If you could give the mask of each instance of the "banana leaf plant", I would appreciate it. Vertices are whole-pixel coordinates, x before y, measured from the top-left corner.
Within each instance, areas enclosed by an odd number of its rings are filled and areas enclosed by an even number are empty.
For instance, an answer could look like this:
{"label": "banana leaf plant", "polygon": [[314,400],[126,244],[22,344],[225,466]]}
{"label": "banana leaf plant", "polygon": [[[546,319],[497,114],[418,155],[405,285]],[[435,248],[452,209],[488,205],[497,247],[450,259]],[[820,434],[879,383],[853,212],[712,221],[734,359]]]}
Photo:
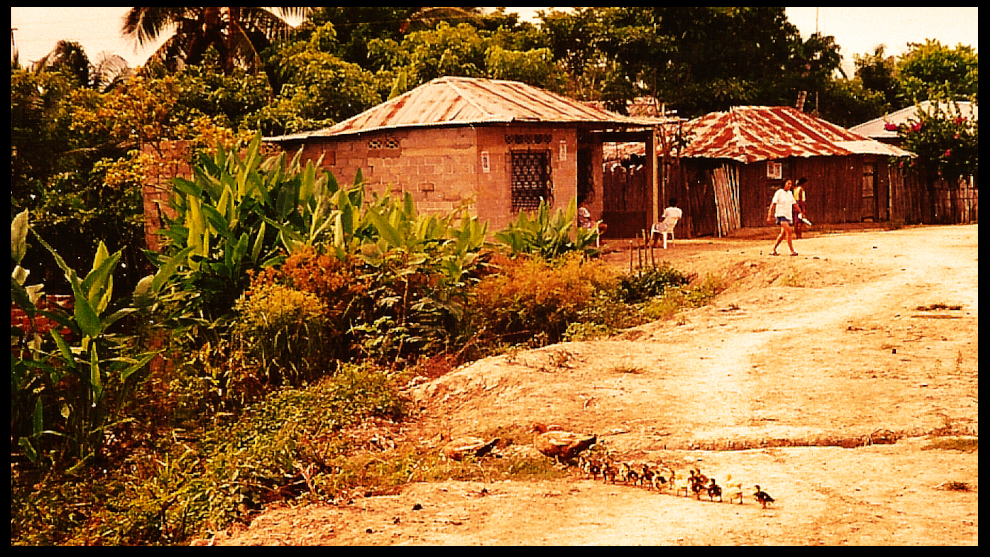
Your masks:
{"label": "banana leaf plant", "polygon": [[495,239],[509,249],[513,256],[524,254],[537,255],[548,261],[554,260],[567,253],[576,252],[591,256],[596,252],[597,230],[588,230],[577,225],[577,201],[573,198],[566,210],[553,211],[549,203],[543,201],[533,217],[526,212],[521,212],[516,222],[511,224],[509,228],[496,234]]}
{"label": "banana leaf plant", "polygon": [[214,154],[201,154],[192,180],[174,179],[173,207],[178,215],[173,219],[167,219],[161,234],[166,240],[164,254],[148,254],[159,268],[175,267],[178,279],[170,287],[170,300],[181,309],[172,312],[189,322],[215,323],[224,319],[249,284],[250,272],[277,265],[285,258],[280,251],[280,225],[297,230],[303,225],[298,208],[308,202],[323,184],[316,184],[316,169],[311,165],[303,171],[299,169],[298,157],[289,165],[282,156],[280,164],[262,159],[260,133],[251,142],[242,154],[219,147]]}
{"label": "banana leaf plant", "polygon": [[[144,370],[157,353],[151,351],[130,356],[126,348],[129,338],[111,331],[115,324],[139,310],[132,302],[140,298],[152,300],[167,281],[170,269],[161,270],[158,275],[142,280],[141,292],[125,304],[114,298],[113,275],[118,266],[122,252],[110,254],[105,245],[100,243],[90,271],[84,277],[72,269],[52,247],[35,233],[35,239],[51,253],[57,266],[63,271],[73,293],[73,312],[40,308],[43,285],[24,286],[30,273],[20,267],[27,250],[29,215],[24,211],[11,224],[11,258],[16,265],[11,282],[11,300],[31,318],[43,317],[60,326],[48,332],[50,339],[44,339],[40,333],[32,330],[33,338],[11,356],[11,395],[12,433],[18,432],[18,445],[32,462],[40,464],[48,446],[55,462],[70,462],[75,470],[81,469],[98,451],[106,429],[121,419],[120,411],[134,385],[137,374]],[[12,346],[15,334],[12,329]]]}

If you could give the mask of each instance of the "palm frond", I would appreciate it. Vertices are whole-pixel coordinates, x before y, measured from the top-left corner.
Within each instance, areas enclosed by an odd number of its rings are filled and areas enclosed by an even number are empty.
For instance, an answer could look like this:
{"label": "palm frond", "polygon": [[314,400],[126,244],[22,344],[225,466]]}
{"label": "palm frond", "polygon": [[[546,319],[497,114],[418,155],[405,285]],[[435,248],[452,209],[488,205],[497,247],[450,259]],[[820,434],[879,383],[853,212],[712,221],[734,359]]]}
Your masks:
{"label": "palm frond", "polygon": [[157,41],[168,28],[174,25],[179,25],[184,21],[195,20],[194,11],[202,8],[178,7],[133,7],[124,17],[122,32],[125,36],[135,39],[140,46]]}

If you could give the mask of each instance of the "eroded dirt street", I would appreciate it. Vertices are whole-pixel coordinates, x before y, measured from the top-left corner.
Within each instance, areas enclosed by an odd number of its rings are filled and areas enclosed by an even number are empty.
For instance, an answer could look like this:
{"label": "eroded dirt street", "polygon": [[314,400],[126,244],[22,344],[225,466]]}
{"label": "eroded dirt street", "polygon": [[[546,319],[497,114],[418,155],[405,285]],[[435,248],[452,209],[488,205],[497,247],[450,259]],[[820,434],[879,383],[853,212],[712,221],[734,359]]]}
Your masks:
{"label": "eroded dirt street", "polygon": [[[598,434],[613,455],[628,461],[694,466],[721,480],[729,474],[746,484],[744,506],[707,502],[575,477],[563,481],[416,484],[396,496],[362,499],[349,506],[278,510],[259,517],[248,530],[215,541],[228,544],[325,544],[684,545],[793,544],[863,545],[978,544],[978,452],[923,449],[936,438],[978,437],[978,226],[962,226],[848,233],[815,237],[797,243],[801,257],[767,257],[772,241],[740,240],[680,242],[662,257],[681,270],[724,277],[732,286],[712,306],[679,314],[674,320],[647,325],[611,340],[568,344],[484,360],[410,391],[423,410],[423,427],[448,434],[484,436],[501,428],[519,428],[537,421]],[[750,496],[758,483],[778,501],[765,511]],[[964,482],[969,491],[946,491],[947,482]],[[613,255],[617,265],[628,265],[628,254]]]}

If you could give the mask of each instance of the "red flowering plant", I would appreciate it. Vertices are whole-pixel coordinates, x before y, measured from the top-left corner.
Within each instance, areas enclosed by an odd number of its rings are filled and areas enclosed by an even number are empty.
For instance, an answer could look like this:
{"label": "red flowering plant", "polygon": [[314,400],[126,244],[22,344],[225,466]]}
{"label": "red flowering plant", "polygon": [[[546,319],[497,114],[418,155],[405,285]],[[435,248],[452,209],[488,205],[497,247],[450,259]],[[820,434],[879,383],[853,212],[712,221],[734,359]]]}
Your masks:
{"label": "red flowering plant", "polygon": [[978,176],[978,120],[974,110],[969,114],[963,114],[956,102],[935,102],[931,111],[918,110],[918,119],[897,127],[905,149],[919,155],[909,163],[924,172],[929,183],[940,178],[952,183],[969,176]]}

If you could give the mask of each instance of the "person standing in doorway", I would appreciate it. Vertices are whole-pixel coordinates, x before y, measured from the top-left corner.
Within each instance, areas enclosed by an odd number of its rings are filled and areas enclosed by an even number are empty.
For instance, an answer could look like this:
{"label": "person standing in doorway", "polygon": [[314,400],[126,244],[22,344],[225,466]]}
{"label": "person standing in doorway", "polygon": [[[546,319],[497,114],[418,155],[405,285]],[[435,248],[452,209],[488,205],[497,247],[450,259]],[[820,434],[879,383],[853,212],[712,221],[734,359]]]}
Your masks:
{"label": "person standing in doorway", "polygon": [[796,202],[793,211],[793,216],[792,221],[794,225],[794,235],[797,240],[803,239],[803,233],[805,225],[810,226],[810,222],[807,218],[807,194],[804,186],[807,184],[808,180],[803,177],[797,181],[796,186],[792,192]]}
{"label": "person standing in doorway", "polygon": [[794,208],[797,203],[792,192],[794,185],[793,180],[787,180],[782,188],[775,193],[768,216],[768,223],[775,223],[781,227],[781,231],[773,250],[771,256],[779,256],[778,249],[785,239],[791,252],[791,256],[798,256],[793,244],[793,228]]}

